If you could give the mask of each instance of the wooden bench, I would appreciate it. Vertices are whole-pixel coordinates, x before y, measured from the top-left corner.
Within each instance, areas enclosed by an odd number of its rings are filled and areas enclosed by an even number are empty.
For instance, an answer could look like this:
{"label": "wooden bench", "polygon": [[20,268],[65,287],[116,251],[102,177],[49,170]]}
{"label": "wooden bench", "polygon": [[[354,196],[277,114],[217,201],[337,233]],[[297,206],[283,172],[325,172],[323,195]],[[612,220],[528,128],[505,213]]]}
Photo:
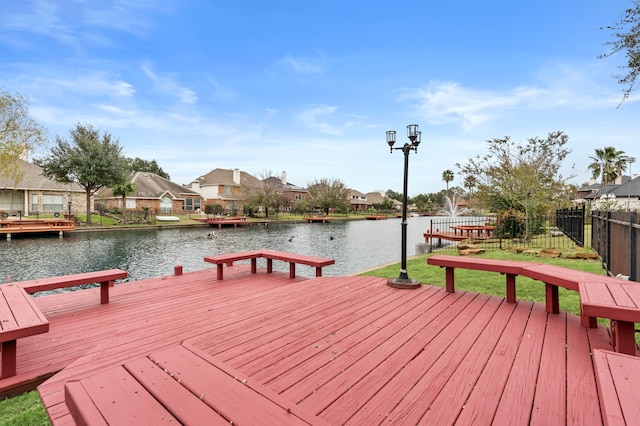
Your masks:
{"label": "wooden bench", "polygon": [[85,284],[100,283],[101,304],[105,304],[109,303],[109,287],[114,285],[115,281],[120,279],[124,279],[128,277],[127,272],[119,269],[106,270],[69,275],[16,282],[14,284],[22,288],[29,294],[56,289],[76,286]]}
{"label": "wooden bench", "polygon": [[16,375],[17,355],[17,339],[49,331],[49,322],[28,294],[21,288],[13,284],[0,284],[0,348],[1,352],[0,379]]}
{"label": "wooden bench", "polygon": [[558,288],[562,287],[574,291],[579,291],[579,283],[587,281],[614,282],[621,282],[616,278],[585,272],[557,266],[532,262],[510,261],[480,258],[473,258],[449,255],[434,255],[427,259],[427,264],[440,266],[446,268],[446,289],[449,293],[454,291],[454,269],[459,268],[498,272],[506,275],[506,300],[512,303],[516,302],[515,276],[520,275],[545,283],[545,300],[547,313],[559,313],[559,299]]}
{"label": "wooden bench", "polygon": [[585,327],[595,327],[597,317],[611,319],[611,337],[614,348],[619,352],[632,355],[636,354],[635,330],[634,323],[640,323],[640,284],[633,282],[619,280],[609,281],[593,281],[581,282],[579,288],[581,307],[582,322]]}
{"label": "wooden bench", "polygon": [[428,264],[445,268],[445,281],[446,291],[452,293],[455,291],[455,285],[454,270],[458,268],[496,272],[506,275],[506,300],[514,304],[516,300],[515,277],[521,274],[523,267],[535,265],[535,263],[478,258],[465,257],[448,255],[432,255],[427,260]]}
{"label": "wooden bench", "polygon": [[272,261],[275,260],[289,262],[290,268],[290,278],[295,278],[296,274],[295,269],[295,264],[304,264],[316,268],[316,277],[322,277],[322,267],[336,264],[334,259],[276,251],[263,249],[261,250],[254,250],[245,252],[231,253],[203,257],[206,262],[212,263],[217,265],[217,280],[223,280],[223,265],[231,266],[236,261],[247,260],[251,260],[251,273],[257,273],[257,258],[265,258],[267,261],[267,273],[272,273]]}
{"label": "wooden bench", "polygon": [[594,349],[593,354],[593,363],[596,377],[598,392],[604,424],[612,426],[637,424],[640,419],[640,358],[609,351]]}
{"label": "wooden bench", "polygon": [[282,397],[256,381],[244,378],[242,374],[215,358],[192,346],[182,345],[152,351],[145,356],[127,361],[121,365],[93,373],[88,377],[65,383],[65,401],[74,420],[78,425],[137,424],[178,424],[193,425],[197,424],[218,425],[241,424],[305,425],[326,423],[311,413]]}

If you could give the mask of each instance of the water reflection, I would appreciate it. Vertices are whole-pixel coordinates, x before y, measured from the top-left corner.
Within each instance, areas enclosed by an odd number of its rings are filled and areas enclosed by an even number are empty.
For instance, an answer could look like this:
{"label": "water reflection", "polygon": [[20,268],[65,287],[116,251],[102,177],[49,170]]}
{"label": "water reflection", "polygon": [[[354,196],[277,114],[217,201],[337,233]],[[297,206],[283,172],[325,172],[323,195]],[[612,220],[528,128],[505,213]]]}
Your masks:
{"label": "water reflection", "polygon": [[[391,262],[399,261],[401,229],[399,218],[379,221],[337,221],[325,224],[272,224],[268,226],[217,229],[211,228],[152,229],[105,232],[88,232],[69,234],[60,240],[56,235],[33,238],[16,237],[11,241],[0,241],[0,282],[15,281],[105,269],[118,268],[128,271],[131,280],[172,274],[174,265],[182,265],[185,272],[214,267],[202,261],[204,256],[229,252],[264,248],[332,258],[336,259],[336,264],[322,269],[325,276],[346,275]],[[424,241],[423,234],[429,227],[429,217],[409,218],[407,228],[408,244],[407,255],[413,255],[416,244]],[[314,276],[314,269],[301,266],[295,271],[301,276]],[[287,271],[288,266],[282,262],[274,262],[274,269]],[[213,230],[213,237],[206,237]]]}

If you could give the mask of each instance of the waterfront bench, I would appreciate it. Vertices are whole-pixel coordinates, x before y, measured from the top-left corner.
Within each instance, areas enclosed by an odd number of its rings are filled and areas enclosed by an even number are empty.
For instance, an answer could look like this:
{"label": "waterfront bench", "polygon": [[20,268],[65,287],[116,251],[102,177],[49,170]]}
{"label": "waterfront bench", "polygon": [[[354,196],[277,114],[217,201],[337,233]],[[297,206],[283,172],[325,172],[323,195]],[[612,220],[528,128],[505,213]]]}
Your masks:
{"label": "waterfront bench", "polygon": [[517,275],[522,274],[522,270],[524,266],[536,265],[533,263],[490,259],[465,257],[448,255],[433,255],[426,260],[428,264],[445,268],[445,286],[447,292],[452,293],[455,291],[455,283],[454,270],[457,268],[496,272],[506,275],[506,298],[508,302],[515,303],[516,299],[515,280]]}
{"label": "waterfront bench", "polygon": [[604,425],[618,425],[635,424],[640,418],[640,381],[640,358],[605,350],[593,349],[593,363],[596,377],[598,392],[602,413]]}
{"label": "waterfront bench", "polygon": [[596,327],[596,318],[605,318],[611,320],[611,340],[616,351],[631,355],[636,355],[635,329],[633,323],[640,323],[640,284],[633,282],[619,280],[613,281],[589,281],[580,283],[579,290],[581,305],[582,324],[586,327]]}
{"label": "waterfront bench", "polygon": [[257,273],[257,258],[265,258],[267,262],[267,273],[272,273],[273,260],[289,262],[289,274],[290,278],[295,278],[296,274],[296,264],[304,264],[316,268],[316,277],[321,277],[323,267],[335,264],[334,259],[270,250],[263,249],[243,252],[222,254],[221,255],[205,256],[205,262],[212,263],[217,265],[217,280],[223,280],[223,269],[224,265],[231,266],[235,261],[246,260],[251,260],[251,273]]}
{"label": "waterfront bench", "polygon": [[119,269],[105,270],[69,275],[16,282],[14,284],[24,289],[27,293],[32,294],[44,291],[72,287],[85,284],[100,283],[100,292],[101,304],[105,304],[109,303],[109,287],[113,286],[116,280],[128,278],[127,272]]}
{"label": "waterfront bench", "polygon": [[0,293],[0,379],[2,379],[16,375],[17,355],[17,339],[47,332],[49,331],[49,322],[28,294],[21,288],[13,284],[0,284]]}
{"label": "waterfront bench", "polygon": [[497,260],[481,258],[471,258],[462,256],[444,255],[433,255],[426,260],[428,264],[446,268],[446,290],[453,293],[455,287],[454,278],[454,268],[460,268],[487,271],[498,272],[506,275],[506,300],[514,304],[516,300],[515,277],[519,275],[541,281],[545,284],[545,301],[547,313],[559,313],[559,297],[558,288],[561,287],[578,292],[581,282],[596,281],[610,283],[621,282],[616,278],[574,270],[558,266],[531,262]]}

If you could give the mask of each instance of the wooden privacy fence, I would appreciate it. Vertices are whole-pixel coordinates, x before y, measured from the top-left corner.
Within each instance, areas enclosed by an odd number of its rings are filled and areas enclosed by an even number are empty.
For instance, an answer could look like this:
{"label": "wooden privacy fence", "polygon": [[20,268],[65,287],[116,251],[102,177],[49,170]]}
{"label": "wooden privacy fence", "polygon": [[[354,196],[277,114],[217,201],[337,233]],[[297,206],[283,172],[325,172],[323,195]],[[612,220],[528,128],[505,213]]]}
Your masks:
{"label": "wooden privacy fence", "polygon": [[602,259],[603,265],[610,275],[615,276],[619,275],[626,276],[633,281],[638,281],[637,273],[639,264],[637,249],[638,237],[640,230],[640,223],[637,213],[632,212],[592,211],[592,247]]}

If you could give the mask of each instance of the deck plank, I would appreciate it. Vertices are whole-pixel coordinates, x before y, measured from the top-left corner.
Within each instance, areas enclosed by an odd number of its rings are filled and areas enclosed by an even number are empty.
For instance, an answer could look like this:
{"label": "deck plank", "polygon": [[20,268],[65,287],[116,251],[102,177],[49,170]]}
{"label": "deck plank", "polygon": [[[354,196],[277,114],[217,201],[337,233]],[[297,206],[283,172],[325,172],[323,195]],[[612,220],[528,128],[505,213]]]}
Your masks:
{"label": "deck plank", "polygon": [[[61,370],[38,388],[54,425],[74,424],[64,401],[64,384],[70,380],[80,380],[134,358],[182,343],[192,345],[273,392],[282,401],[294,403],[302,410],[330,423],[377,424],[393,421],[490,424],[496,421],[522,425],[552,414],[566,417],[566,423],[590,425],[602,423],[590,353],[593,348],[611,349],[607,328],[601,325],[591,330],[581,327],[577,316],[564,313],[558,315],[546,314],[543,304],[527,302],[505,303],[503,298],[461,291],[451,294],[438,287],[425,286],[411,291],[389,288],[383,278],[365,277],[289,278],[287,273],[250,273],[249,265],[239,263],[225,269],[224,281],[216,281],[216,268],[117,284],[111,290],[110,304],[101,306],[97,297],[98,288],[42,296],[33,299],[50,322],[50,333],[21,339],[18,349],[18,366],[23,382]],[[1,380],[0,389],[16,383]],[[559,373],[560,389],[552,389]]]}

